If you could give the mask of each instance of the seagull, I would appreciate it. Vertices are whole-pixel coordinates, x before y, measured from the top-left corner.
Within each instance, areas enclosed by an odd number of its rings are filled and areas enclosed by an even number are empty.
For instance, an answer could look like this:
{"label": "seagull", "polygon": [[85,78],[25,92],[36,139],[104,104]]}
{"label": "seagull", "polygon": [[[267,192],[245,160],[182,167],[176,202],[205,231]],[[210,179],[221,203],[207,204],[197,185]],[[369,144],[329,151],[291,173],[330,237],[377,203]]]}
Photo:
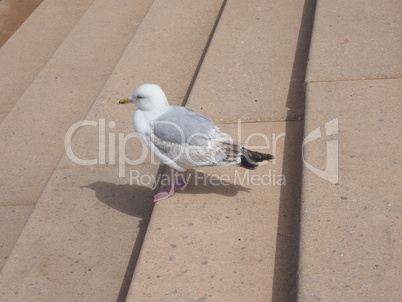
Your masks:
{"label": "seagull", "polygon": [[[190,168],[213,166],[238,166],[248,169],[255,169],[259,162],[274,159],[273,155],[256,152],[247,149],[240,143],[221,131],[210,119],[190,109],[180,106],[170,106],[164,91],[156,84],[143,84],[133,92],[131,96],[120,100],[119,104],[135,103],[138,107],[134,114],[133,121],[133,127],[139,138],[155,155],[160,160],[171,168],[171,180],[170,189],[165,188],[153,197],[155,202],[168,198],[174,195],[176,191],[184,190],[188,184],[187,171]],[[184,180],[177,177],[177,171],[185,173]]]}

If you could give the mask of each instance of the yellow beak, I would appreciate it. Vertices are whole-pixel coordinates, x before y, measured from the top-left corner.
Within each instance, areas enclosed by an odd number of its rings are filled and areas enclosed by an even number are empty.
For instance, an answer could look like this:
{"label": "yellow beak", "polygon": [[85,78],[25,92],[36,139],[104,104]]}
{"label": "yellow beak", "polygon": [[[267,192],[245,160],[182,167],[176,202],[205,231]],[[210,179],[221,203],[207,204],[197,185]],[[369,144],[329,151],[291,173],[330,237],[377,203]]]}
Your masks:
{"label": "yellow beak", "polygon": [[119,102],[119,104],[124,104],[131,103],[134,101],[132,99],[128,98],[123,98],[125,99],[121,99]]}

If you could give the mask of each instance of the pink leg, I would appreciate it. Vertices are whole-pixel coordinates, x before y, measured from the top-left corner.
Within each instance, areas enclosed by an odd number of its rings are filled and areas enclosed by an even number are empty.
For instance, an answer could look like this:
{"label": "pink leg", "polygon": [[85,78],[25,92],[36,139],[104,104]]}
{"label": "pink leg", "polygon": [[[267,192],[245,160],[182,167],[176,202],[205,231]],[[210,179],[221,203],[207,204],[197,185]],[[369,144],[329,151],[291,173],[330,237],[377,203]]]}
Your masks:
{"label": "pink leg", "polygon": [[171,187],[169,192],[165,187],[161,192],[160,192],[154,196],[154,202],[160,201],[161,200],[166,199],[174,195],[175,191],[176,179],[175,174],[176,176],[176,171],[173,169],[171,169]]}

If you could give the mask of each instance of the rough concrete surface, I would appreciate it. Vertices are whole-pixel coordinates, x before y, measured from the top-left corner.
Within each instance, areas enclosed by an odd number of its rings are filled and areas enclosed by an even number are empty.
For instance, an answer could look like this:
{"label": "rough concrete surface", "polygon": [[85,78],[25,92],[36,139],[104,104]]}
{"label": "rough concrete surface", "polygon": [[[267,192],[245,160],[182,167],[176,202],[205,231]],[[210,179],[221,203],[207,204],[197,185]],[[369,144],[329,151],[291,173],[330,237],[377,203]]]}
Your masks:
{"label": "rough concrete surface", "polygon": [[0,270],[6,261],[10,252],[14,245],[25,223],[32,211],[33,206],[16,206],[0,207],[0,224],[1,228],[2,236],[0,236]]}
{"label": "rough concrete surface", "polygon": [[402,3],[397,0],[386,0],[381,2],[360,0],[354,1],[326,1],[318,0],[310,51],[308,71],[306,78],[306,82],[320,81],[387,78],[402,77],[400,65],[395,62],[401,62],[401,53],[402,43],[400,38],[401,34],[401,21]]}
{"label": "rough concrete surface", "polygon": [[[44,66],[93,2],[93,0],[77,1],[59,1],[45,0],[29,17],[8,40],[0,49],[0,89],[2,92],[2,96],[0,100],[0,120],[1,122],[17,102]],[[3,28],[0,28],[0,33],[7,28],[9,23],[16,18],[20,18],[20,15],[15,16],[16,10],[15,5],[19,5],[18,14],[20,13],[20,8],[37,3],[38,1],[4,1],[0,1],[0,13],[11,13],[12,15],[7,18],[0,18],[6,21]]]}
{"label": "rough concrete surface", "polygon": [[[298,38],[304,9],[314,11],[313,1],[306,1],[306,8],[303,1],[287,1],[269,2],[261,0],[250,2],[246,4],[240,0],[227,2],[223,13],[197,78],[187,106],[192,109],[208,116],[217,122],[235,122],[239,117],[245,122],[295,120],[300,119],[303,113],[303,85],[295,85],[298,80],[302,84],[305,76],[297,77],[292,73],[295,62],[295,56],[298,45]],[[299,42],[308,45],[309,40]],[[294,85],[296,89],[290,89]]]}
{"label": "rough concrete surface", "polygon": [[4,44],[15,32],[25,21],[31,14],[44,0],[36,0],[32,1],[26,0],[15,1],[9,0],[2,0],[0,3],[0,49]]}
{"label": "rough concrete surface", "polygon": [[[321,170],[325,170],[334,161],[338,160],[338,180],[336,184],[328,182],[306,168],[303,174],[302,217],[299,284],[299,301],[397,301],[399,297],[401,252],[401,207],[400,200],[401,192],[400,183],[401,175],[400,152],[402,145],[400,140],[401,128],[399,121],[401,104],[399,94],[402,80],[388,80],[314,83],[308,85],[306,111],[306,136],[318,127],[321,127],[322,138],[307,144],[304,148],[304,160]],[[328,154],[334,151],[328,144],[330,140],[339,142],[339,157],[326,158]],[[338,132],[326,130],[325,123],[338,118]]]}
{"label": "rough concrete surface", "polygon": [[[70,125],[82,119],[86,114],[114,67],[148,9],[150,3],[139,1],[133,6],[132,1],[123,0],[112,3],[100,0],[94,3],[44,67],[0,125],[0,138],[4,143],[0,145],[0,164],[3,170],[0,180],[0,193],[3,197],[0,204],[35,204],[47,180],[64,151],[64,136]],[[106,16],[100,20],[99,14]],[[133,21],[127,24],[127,18]],[[18,77],[13,79],[18,82]]]}
{"label": "rough concrete surface", "polygon": [[[152,185],[131,186],[125,178],[119,178],[115,167],[84,167],[73,169],[59,169],[53,173],[20,237],[0,274],[0,301],[114,301],[121,295],[125,296],[135,262],[147,225],[152,206]],[[157,174],[158,165],[136,167],[143,173]]]}

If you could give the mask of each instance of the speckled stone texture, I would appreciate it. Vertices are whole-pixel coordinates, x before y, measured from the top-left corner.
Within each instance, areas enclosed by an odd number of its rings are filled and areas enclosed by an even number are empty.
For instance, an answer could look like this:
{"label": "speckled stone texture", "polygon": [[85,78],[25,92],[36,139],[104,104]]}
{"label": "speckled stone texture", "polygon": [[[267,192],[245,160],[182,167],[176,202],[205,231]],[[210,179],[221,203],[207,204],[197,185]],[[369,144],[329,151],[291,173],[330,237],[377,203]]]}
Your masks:
{"label": "speckled stone texture", "polygon": [[386,0],[381,2],[360,0],[350,1],[345,0],[329,1],[318,0],[314,23],[314,27],[309,58],[308,71],[306,77],[306,82],[357,79],[369,79],[401,77],[402,73],[400,65],[395,63],[401,61],[401,53],[402,43],[400,38],[401,32],[401,23],[400,18],[402,10],[402,3],[397,0]]}
{"label": "speckled stone texture", "polygon": [[[116,300],[120,295],[125,295],[147,225],[152,207],[152,184],[132,187],[126,178],[119,178],[115,168],[98,166],[72,169],[59,169],[54,172],[0,274],[0,301],[99,301],[103,300],[108,301]],[[136,168],[143,173],[157,173],[158,166],[144,166]]]}
{"label": "speckled stone texture", "polygon": [[15,243],[24,225],[32,211],[33,206],[27,205],[22,205],[20,206],[4,206],[0,208],[0,223],[2,231],[2,235],[0,237],[0,271],[7,259],[9,254]]}
{"label": "speckled stone texture", "polygon": [[[270,1],[260,0],[245,3],[241,0],[236,0],[227,2],[193,89],[187,107],[208,116],[218,123],[236,122],[239,117],[243,122],[297,120],[301,118],[304,109],[303,86],[295,83],[303,83],[304,74],[298,77],[293,72],[297,59],[297,48],[302,48],[309,44],[309,39],[298,39],[308,27],[301,27],[303,9],[308,16],[314,9],[311,1],[292,1]],[[299,70],[303,70],[302,66],[296,66]],[[290,85],[298,89],[289,89]]]}
{"label": "speckled stone texture", "polygon": [[[305,136],[320,127],[322,138],[310,142],[304,146],[304,160],[320,170],[325,170],[332,161],[338,160],[339,173],[337,182],[333,183],[326,181],[305,167],[303,172],[302,219],[300,261],[299,301],[397,301],[399,296],[400,279],[401,247],[400,216],[402,211],[400,200],[401,193],[400,180],[402,176],[400,160],[401,140],[400,110],[401,106],[400,92],[402,80],[390,80],[360,81],[313,83],[308,85],[307,98]],[[339,150],[338,156],[327,159],[327,151],[331,149],[327,143],[332,140],[338,142]],[[331,131],[326,135],[325,123],[338,118],[338,131]]]}
{"label": "speckled stone texture", "polygon": [[[8,40],[0,49],[0,91],[2,91],[2,96],[0,100],[0,120],[2,121],[7,114],[17,102],[35,78],[77,23],[91,5],[94,0],[79,0],[47,1],[45,0],[29,17]],[[0,18],[4,22],[15,17],[9,13],[15,14],[17,8],[9,5],[13,2],[13,5],[21,5],[20,9],[24,6],[24,2],[8,0],[9,1],[1,1],[1,6],[6,6],[6,8],[0,8],[1,12],[7,16]],[[10,25],[4,24],[2,31]],[[65,20],[62,16],[68,16]],[[32,1],[29,5],[33,5]]]}
{"label": "speckled stone texture", "polygon": [[[0,140],[5,143],[0,144],[0,166],[8,172],[0,175],[0,193],[2,197],[0,204],[35,204],[49,177],[64,152],[64,140],[66,132],[72,124],[83,119],[93,103],[131,39],[135,31],[149,8],[150,2],[137,1],[137,5],[133,6],[133,1],[123,0],[112,3],[100,0],[93,3],[46,64],[36,76],[13,108],[4,119],[0,125]],[[126,18],[133,18],[131,23],[127,25]],[[19,82],[17,74],[12,80]],[[104,18],[100,19],[98,14],[105,14]]]}

